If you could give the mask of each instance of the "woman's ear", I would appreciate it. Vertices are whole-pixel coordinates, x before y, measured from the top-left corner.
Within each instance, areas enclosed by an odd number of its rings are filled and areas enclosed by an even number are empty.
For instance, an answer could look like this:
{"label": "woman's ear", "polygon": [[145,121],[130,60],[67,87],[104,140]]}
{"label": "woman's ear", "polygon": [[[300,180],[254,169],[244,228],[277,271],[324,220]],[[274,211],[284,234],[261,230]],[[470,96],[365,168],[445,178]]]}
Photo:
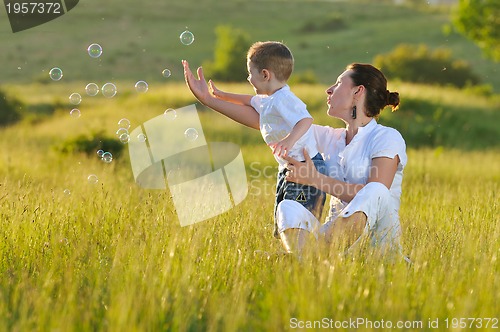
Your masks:
{"label": "woman's ear", "polygon": [[362,94],[365,90],[365,87],[362,85],[360,85],[355,88],[357,88],[354,93],[356,95]]}

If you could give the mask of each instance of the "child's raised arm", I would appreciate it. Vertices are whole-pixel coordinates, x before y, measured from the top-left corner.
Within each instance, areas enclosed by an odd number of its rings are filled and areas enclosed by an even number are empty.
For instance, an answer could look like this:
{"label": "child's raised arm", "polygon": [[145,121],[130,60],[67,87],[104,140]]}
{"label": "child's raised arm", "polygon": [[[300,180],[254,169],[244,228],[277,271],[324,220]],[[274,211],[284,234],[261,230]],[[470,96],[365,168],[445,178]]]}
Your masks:
{"label": "child's raised arm", "polygon": [[202,67],[198,68],[197,72],[198,80],[193,74],[187,61],[183,59],[182,64],[183,64],[185,80],[187,85],[195,97],[203,104],[239,123],[255,129],[259,129],[259,115],[253,107],[229,102],[218,98],[214,96],[210,93],[208,85],[204,77]]}
{"label": "child's raised arm", "polygon": [[242,94],[238,94],[234,93],[226,92],[217,88],[212,80],[209,80],[208,84],[213,95],[218,98],[222,100],[223,100],[237,104],[249,106],[251,106],[251,101],[252,95]]}

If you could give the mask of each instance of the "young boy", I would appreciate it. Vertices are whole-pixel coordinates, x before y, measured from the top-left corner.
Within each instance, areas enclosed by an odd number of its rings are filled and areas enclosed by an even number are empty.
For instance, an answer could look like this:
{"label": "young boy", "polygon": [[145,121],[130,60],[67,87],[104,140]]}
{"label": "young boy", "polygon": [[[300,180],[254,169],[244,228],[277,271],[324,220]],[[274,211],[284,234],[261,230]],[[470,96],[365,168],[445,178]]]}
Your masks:
{"label": "young boy", "polygon": [[[259,113],[260,131],[266,143],[270,146],[279,165],[279,170],[277,178],[276,199],[274,209],[276,219],[276,209],[279,203],[284,199],[296,201],[304,206],[320,220],[321,215],[326,195],[321,191],[315,188],[291,182],[285,180],[287,170],[285,161],[281,156],[290,156],[298,160],[305,160],[303,149],[307,150],[319,172],[326,174],[326,166],[316,147],[316,141],[310,128],[313,120],[304,103],[291,92],[287,82],[293,70],[294,60],[291,51],[283,43],[272,41],[254,43],[247,52],[247,68],[249,73],[248,80],[256,92],[255,96],[224,92],[215,87],[213,81],[208,82],[213,95],[219,99],[236,104],[251,106]],[[279,231],[275,220],[274,236],[279,238]]]}

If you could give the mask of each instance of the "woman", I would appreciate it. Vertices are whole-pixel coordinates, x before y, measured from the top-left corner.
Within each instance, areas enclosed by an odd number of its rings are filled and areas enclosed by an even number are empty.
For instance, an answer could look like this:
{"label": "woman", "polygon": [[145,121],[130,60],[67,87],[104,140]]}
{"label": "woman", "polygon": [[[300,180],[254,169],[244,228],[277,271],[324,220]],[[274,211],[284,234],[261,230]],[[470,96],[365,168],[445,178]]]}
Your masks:
{"label": "woman", "polygon": [[[403,170],[407,160],[405,143],[401,135],[394,129],[377,124],[376,119],[382,109],[389,105],[396,111],[399,104],[399,93],[388,91],[386,78],[378,69],[368,64],[350,64],[338,78],[335,84],[327,89],[328,115],[340,119],[346,124],[346,128],[335,128],[313,125],[319,151],[321,152],[328,168],[328,175],[323,175],[316,171],[310,157],[306,155],[306,162],[299,162],[291,158],[287,159],[289,172],[286,180],[312,186],[332,195],[330,203],[330,212],[324,225],[320,225],[317,219],[299,203],[291,200],[284,200],[278,205],[276,213],[279,233],[285,249],[289,252],[300,252],[308,239],[308,234],[322,235],[327,242],[350,247],[365,240],[384,251],[401,251],[400,240],[401,233],[398,213],[399,211]],[[199,80],[194,77],[187,62],[183,61],[185,77],[187,85],[200,102],[238,122],[253,128],[259,129],[259,115],[253,108],[241,105],[235,106],[217,98],[210,93],[201,68],[197,68]]]}

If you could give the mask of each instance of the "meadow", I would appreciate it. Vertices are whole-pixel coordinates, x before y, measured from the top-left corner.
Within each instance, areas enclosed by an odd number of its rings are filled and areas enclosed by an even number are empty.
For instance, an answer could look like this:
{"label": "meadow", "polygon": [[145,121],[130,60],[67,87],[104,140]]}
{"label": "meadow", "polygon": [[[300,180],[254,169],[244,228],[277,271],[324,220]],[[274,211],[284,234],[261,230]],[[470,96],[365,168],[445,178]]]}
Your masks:
{"label": "meadow", "polygon": [[[104,4],[97,0],[85,0],[67,14],[38,28],[12,34],[4,11],[0,11],[0,42],[2,46],[0,84],[46,81],[49,70],[54,66],[63,69],[66,81],[131,80],[162,81],[161,71],[168,67],[172,72],[171,80],[182,81],[181,59],[187,59],[195,66],[214,59],[217,27],[223,25],[248,34],[250,40],[277,40],[285,42],[295,54],[295,73],[312,71],[322,84],[331,83],[350,62],[372,62],[376,55],[389,52],[401,43],[414,44],[426,44],[431,49],[443,47],[451,50],[453,58],[466,60],[484,83],[491,85],[496,93],[500,93],[500,78],[498,64],[484,58],[476,45],[454,31],[450,23],[451,6],[426,6],[418,7],[396,6],[390,1],[365,1],[270,0],[248,1],[237,0],[219,1],[173,0],[169,2],[121,0],[109,0]],[[103,46],[103,56],[98,59],[89,59],[85,51],[92,42]],[[186,29],[194,33],[195,41],[189,48],[179,43],[179,36]]]}
{"label": "meadow", "polygon": [[[500,157],[498,146],[462,145],[467,137],[453,145],[420,146],[412,139],[408,140],[409,163],[405,171],[401,213],[404,249],[414,264],[390,263],[371,253],[349,257],[315,247],[299,261],[272,254],[281,251],[280,243],[271,236],[274,172],[258,173],[257,169],[274,167],[274,161],[258,132],[236,124],[197,105],[207,141],[231,141],[241,147],[247,170],[249,194],[241,204],[219,216],[191,226],[180,227],[169,191],[142,189],[134,183],[127,152],[108,165],[93,154],[62,154],[58,149],[61,143],[82,133],[101,131],[114,138],[118,120],[125,117],[131,120],[132,128],[172,107],[178,107],[194,103],[184,84],[151,85],[146,95],[135,92],[132,82],[120,82],[118,95],[111,99],[85,96],[80,106],[81,118],[69,116],[70,105],[65,104],[50,115],[30,116],[19,124],[1,129],[0,190],[1,236],[0,255],[0,329],[7,331],[60,331],[105,330],[113,331],[204,330],[279,331],[321,322],[323,327],[355,320],[359,329],[372,330],[381,324],[406,324],[401,330],[427,329],[438,320],[440,330],[458,330],[459,318],[492,318],[490,328],[498,318],[500,236],[499,209]],[[44,94],[38,85],[9,85],[8,92],[19,97],[27,105],[56,104],[71,92],[83,88],[82,83],[62,84],[45,85]],[[445,99],[435,100],[433,88],[402,84],[398,88],[403,96],[416,94],[424,107],[442,108],[453,103],[466,107],[470,98],[459,90],[450,89]],[[324,86],[295,86],[296,93],[310,104],[323,97]],[[399,123],[401,132],[406,135],[404,103],[398,113],[383,112],[380,121]],[[476,96],[475,113],[487,116],[498,100]],[[318,123],[335,124],[319,105],[311,111]],[[454,138],[453,126],[446,124],[438,130],[450,145]],[[246,91],[248,85],[222,85],[228,89]],[[425,124],[415,121],[412,130],[425,132]],[[431,122],[435,112],[418,112],[426,117],[422,122]],[[97,184],[87,181],[92,173],[100,179]],[[449,112],[460,113],[460,107]]]}
{"label": "meadow", "polygon": [[[284,331],[340,327],[344,330],[435,330],[495,329],[500,327],[500,222],[499,218],[500,148],[498,117],[500,108],[498,64],[482,58],[477,47],[456,33],[442,33],[449,20],[450,7],[414,8],[370,1],[150,1],[112,0],[104,2],[87,0],[63,17],[33,30],[12,34],[6,25],[0,26],[1,91],[21,102],[22,121],[0,130],[0,331]],[[214,29],[223,23],[248,32],[252,40],[284,40],[295,53],[297,74],[311,69],[320,81],[315,85],[292,85],[293,91],[306,102],[317,124],[342,126],[326,115],[325,90],[350,61],[371,62],[376,54],[387,52],[401,42],[425,43],[433,47],[448,46],[455,56],[468,60],[496,94],[486,95],[472,89],[418,85],[390,80],[390,89],[401,93],[402,104],[397,112],[384,111],[378,122],[398,129],[406,140],[409,163],[405,169],[400,217],[403,230],[403,249],[413,263],[389,262],[370,252],[348,257],[314,244],[301,261],[280,255],[281,243],[272,237],[275,161],[258,132],[234,123],[198,104],[182,82],[180,59],[188,59],[194,67],[213,57],[215,40]],[[118,140],[115,134],[120,118],[130,119],[132,129],[170,108],[178,108],[196,103],[207,142],[232,142],[241,147],[250,191],[243,202],[222,215],[184,228],[180,226],[169,190],[144,190],[135,183],[126,144],[109,165],[99,160],[96,151],[64,153],[62,149],[80,135]],[[88,82],[114,82],[119,90],[115,97],[86,96],[84,88]],[[299,32],[312,23],[328,22],[333,17],[341,16],[348,25],[340,30]],[[81,117],[71,117],[68,96],[75,91],[82,94]],[[99,59],[89,59],[85,48],[94,41],[102,44],[104,52]],[[220,83],[222,89],[253,93],[248,83]],[[189,46],[179,44],[179,34],[186,29],[193,31],[196,42]],[[57,65],[65,72],[62,81],[50,81],[48,71]],[[133,87],[140,78],[149,81],[149,91],[141,95]],[[170,79],[160,76],[163,68],[172,70]],[[6,22],[5,13],[0,10],[0,22]],[[96,175],[97,184],[87,178]],[[254,24],[257,17],[265,24]]]}

